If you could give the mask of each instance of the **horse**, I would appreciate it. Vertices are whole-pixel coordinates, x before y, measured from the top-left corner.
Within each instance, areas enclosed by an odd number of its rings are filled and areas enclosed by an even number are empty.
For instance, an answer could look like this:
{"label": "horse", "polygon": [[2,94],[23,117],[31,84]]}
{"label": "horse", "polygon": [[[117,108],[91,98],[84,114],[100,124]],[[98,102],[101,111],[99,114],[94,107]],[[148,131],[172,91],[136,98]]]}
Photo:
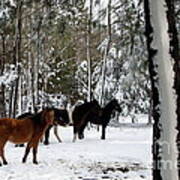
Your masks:
{"label": "horse", "polygon": [[45,133],[45,137],[44,144],[47,145],[49,144],[49,140],[50,130],[54,125],[54,133],[56,137],[60,144],[62,141],[58,134],[57,125],[59,125],[64,127],[68,125],[69,125],[70,121],[68,111],[66,109],[62,109],[52,108],[53,109],[55,113],[55,117],[53,125],[50,125],[47,129]]}
{"label": "horse", "polygon": [[[82,120],[80,129],[80,133],[83,134],[85,128],[88,123],[89,122],[93,124],[100,125],[102,125],[102,134],[101,139],[105,140],[105,134],[106,128],[110,121],[112,113],[114,112],[112,111],[116,111],[121,112],[122,110],[117,100],[115,99],[111,100],[104,108],[102,108],[99,114],[95,113],[92,113],[94,112],[88,114],[88,112],[84,118]],[[83,135],[82,138],[84,138]]]}
{"label": "horse", "polygon": [[25,118],[20,120],[11,118],[1,118],[0,121],[0,156],[2,159],[4,165],[8,164],[4,154],[4,148],[7,142],[9,141],[13,143],[18,143],[18,144],[27,142],[27,147],[26,145],[25,153],[23,157],[22,162],[25,163],[26,161],[31,148],[33,149],[33,162],[34,164],[38,164],[37,157],[37,151],[40,138],[41,138],[48,126],[54,122],[54,111],[50,109],[45,109],[35,115]]}
{"label": "horse", "polygon": [[[106,128],[110,121],[112,113],[114,112],[112,111],[118,111],[120,114],[122,111],[122,109],[119,104],[117,100],[115,99],[111,100],[103,109],[102,107],[102,114],[101,119],[102,119],[101,123],[102,127],[102,134],[101,139],[104,140],[105,140]],[[91,122],[93,123],[93,118]],[[95,121],[94,123],[96,123]]]}
{"label": "horse", "polygon": [[[46,145],[50,144],[49,143],[50,130],[54,125],[54,133],[58,141],[59,142],[61,143],[62,141],[58,134],[58,132],[57,125],[64,126],[64,127],[68,125],[70,122],[68,112],[66,109],[48,108],[54,111],[54,120],[53,125],[50,125],[46,130],[44,136],[44,142],[42,142]],[[29,117],[33,115],[35,115],[29,112],[26,113],[25,113],[17,117],[17,119],[21,119]],[[19,146],[23,147],[23,144],[18,144],[20,145],[16,145],[16,147]]]}
{"label": "horse", "polygon": [[93,117],[99,117],[99,115],[101,108],[98,103],[97,100],[94,100],[89,102],[84,102],[83,104],[75,106],[75,107],[72,113],[73,129],[74,136],[73,138],[73,142],[75,142],[78,136],[79,139],[83,139],[84,137],[83,131],[85,127],[86,126],[88,121],[85,120],[92,118]]}
{"label": "horse", "polygon": [[[25,113],[20,115],[15,118],[18,119],[22,119],[35,115],[30,112],[27,112]],[[15,144],[15,147],[24,147],[24,144]]]}

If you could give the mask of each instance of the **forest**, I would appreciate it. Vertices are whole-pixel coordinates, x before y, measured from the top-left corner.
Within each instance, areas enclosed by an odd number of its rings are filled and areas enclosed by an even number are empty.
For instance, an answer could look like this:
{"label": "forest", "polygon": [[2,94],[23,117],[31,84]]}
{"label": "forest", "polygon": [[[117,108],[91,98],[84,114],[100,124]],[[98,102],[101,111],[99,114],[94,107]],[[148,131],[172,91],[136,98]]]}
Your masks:
{"label": "forest", "polygon": [[[112,97],[116,97],[122,103],[123,109],[123,115],[129,115],[133,118],[137,113],[149,113],[151,93],[148,66],[147,50],[144,33],[144,10],[142,1],[133,1],[129,0],[115,1],[104,1],[98,0],[94,1],[76,0],[32,0],[17,1],[7,0],[2,0],[0,3],[0,70],[1,93],[0,100],[2,117],[4,115],[11,117],[28,110],[35,111],[35,108],[41,108],[45,106],[55,106],[68,103],[73,104],[79,100],[90,100],[93,98],[97,99],[102,106],[108,102]],[[179,4],[177,0],[177,26],[179,30]]]}
{"label": "forest", "polygon": [[143,3],[139,2],[125,0],[117,2],[115,1],[93,1],[87,2],[83,0],[75,1],[37,0],[13,1],[3,0],[0,5],[1,9],[0,18],[0,25],[1,45],[0,49],[1,59],[1,74],[0,78],[1,86],[1,113],[10,117],[15,117],[16,115],[28,110],[35,111],[35,108],[41,108],[45,106],[59,106],[69,103],[73,105],[78,100],[89,100],[95,97],[103,106],[115,96],[122,103],[124,116],[130,115],[134,118],[134,114],[143,113],[148,113],[150,94],[150,87],[146,46],[144,32],[144,22]]}

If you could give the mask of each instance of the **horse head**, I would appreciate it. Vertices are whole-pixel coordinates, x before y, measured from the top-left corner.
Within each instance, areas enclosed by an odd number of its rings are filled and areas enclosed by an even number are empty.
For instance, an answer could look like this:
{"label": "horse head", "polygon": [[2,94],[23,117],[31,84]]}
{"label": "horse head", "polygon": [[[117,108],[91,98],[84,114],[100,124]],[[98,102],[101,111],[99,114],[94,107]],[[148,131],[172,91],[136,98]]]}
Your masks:
{"label": "horse head", "polygon": [[118,103],[117,99],[113,99],[111,102],[112,106],[113,106],[114,110],[118,111],[119,113],[122,112],[122,108],[121,108],[119,103]]}
{"label": "horse head", "polygon": [[54,124],[58,124],[62,126],[65,126],[69,125],[70,121],[68,111],[65,109],[55,109],[55,115]]}

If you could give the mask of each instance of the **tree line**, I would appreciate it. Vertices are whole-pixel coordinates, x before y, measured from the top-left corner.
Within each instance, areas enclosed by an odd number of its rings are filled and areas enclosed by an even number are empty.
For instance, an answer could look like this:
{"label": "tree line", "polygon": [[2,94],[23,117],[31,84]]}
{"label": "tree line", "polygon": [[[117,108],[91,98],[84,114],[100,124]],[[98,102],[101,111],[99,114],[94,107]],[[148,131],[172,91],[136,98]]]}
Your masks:
{"label": "tree line", "polygon": [[[140,113],[148,113],[150,105],[151,89],[150,81],[149,77],[147,52],[145,43],[144,28],[144,10],[142,1],[121,0],[118,3],[111,0],[105,1],[99,0],[77,0],[73,1],[51,0],[16,0],[12,1],[6,0],[1,0],[0,5],[0,57],[1,85],[0,102],[2,116],[14,117],[15,115],[28,110],[35,111],[36,107],[40,107],[57,104],[59,100],[68,101],[73,105],[78,99],[89,100],[96,98],[102,106],[108,102],[112,97],[116,97],[122,104],[123,110],[123,115],[129,115],[134,119],[134,115]],[[52,101],[56,98],[56,102]]]}

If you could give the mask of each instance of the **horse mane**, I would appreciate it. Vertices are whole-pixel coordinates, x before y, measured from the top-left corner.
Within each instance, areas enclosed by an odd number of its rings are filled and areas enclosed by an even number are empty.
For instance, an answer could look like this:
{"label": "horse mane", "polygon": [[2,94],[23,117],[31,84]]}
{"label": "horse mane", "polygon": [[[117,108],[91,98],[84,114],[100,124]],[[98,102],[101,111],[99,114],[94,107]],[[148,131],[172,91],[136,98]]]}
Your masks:
{"label": "horse mane", "polygon": [[118,101],[115,99],[113,99],[108,103],[107,104],[103,109],[106,111],[109,110],[111,112],[114,108],[114,104],[118,104]]}
{"label": "horse mane", "polygon": [[82,110],[88,110],[90,108],[94,105],[98,105],[98,101],[96,100],[92,100],[94,101],[87,102],[87,101],[82,104],[76,106],[75,109],[78,108]]}
{"label": "horse mane", "polygon": [[51,110],[54,110],[55,116],[55,118],[59,118],[60,116],[68,125],[70,121],[69,117],[69,114],[67,109],[60,109],[54,108]]}
{"label": "horse mane", "polygon": [[31,120],[36,124],[37,124],[41,125],[43,122],[43,118],[42,117],[44,110],[39,112],[38,113],[33,115],[27,118],[33,119]]}
{"label": "horse mane", "polygon": [[31,112],[27,112],[25,113],[20,115],[15,118],[18,119],[22,119],[30,117],[31,117],[35,114],[29,113]]}
{"label": "horse mane", "polygon": [[111,113],[113,109],[113,103],[115,100],[113,98],[113,100],[107,103],[103,108],[103,113]]}
{"label": "horse mane", "polygon": [[113,105],[118,104],[118,101],[116,99],[112,99],[103,109],[102,107],[102,118],[105,124],[108,124],[111,118],[112,113],[115,109],[115,106]]}

